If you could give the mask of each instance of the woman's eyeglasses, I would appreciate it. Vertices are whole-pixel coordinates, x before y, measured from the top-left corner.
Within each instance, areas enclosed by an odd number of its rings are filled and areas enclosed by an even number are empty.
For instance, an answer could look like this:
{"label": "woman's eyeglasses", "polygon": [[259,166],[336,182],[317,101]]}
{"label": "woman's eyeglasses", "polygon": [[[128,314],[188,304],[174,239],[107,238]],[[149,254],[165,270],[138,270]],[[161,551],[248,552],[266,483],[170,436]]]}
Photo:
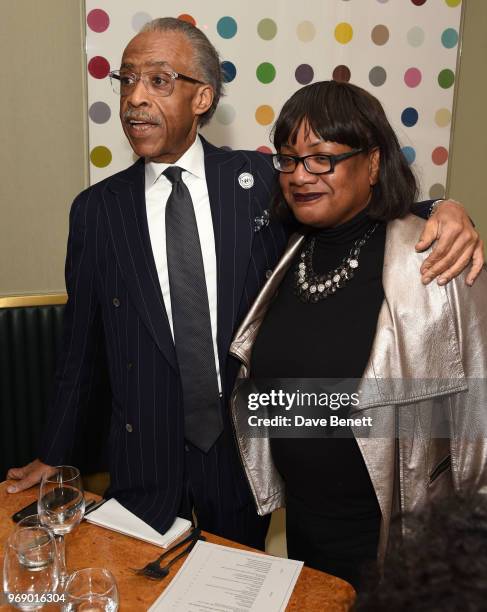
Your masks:
{"label": "woman's eyeglasses", "polygon": [[299,163],[302,162],[307,172],[314,174],[330,174],[334,172],[336,164],[344,160],[363,152],[363,148],[355,149],[354,150],[337,155],[316,154],[303,156],[295,156],[278,153],[273,155],[273,164],[275,169],[282,173],[293,173],[296,169]]}

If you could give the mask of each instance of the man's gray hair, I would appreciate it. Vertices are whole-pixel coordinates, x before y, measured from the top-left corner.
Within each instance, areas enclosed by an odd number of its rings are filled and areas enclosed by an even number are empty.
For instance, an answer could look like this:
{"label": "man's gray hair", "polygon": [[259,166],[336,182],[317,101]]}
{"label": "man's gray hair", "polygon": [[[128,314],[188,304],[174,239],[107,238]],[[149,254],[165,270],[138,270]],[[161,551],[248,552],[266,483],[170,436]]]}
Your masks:
{"label": "man's gray hair", "polygon": [[[198,79],[210,85],[215,93],[211,107],[205,113],[200,116],[199,121],[200,126],[207,124],[213,115],[216,109],[220,98],[223,94],[223,75],[218,52],[203,32],[191,24],[182,20],[170,17],[153,19],[141,28],[140,33],[147,32],[165,32],[169,31],[182,33],[186,36],[192,47],[194,52],[194,66],[192,67],[195,72]],[[196,76],[192,74],[190,76]]]}

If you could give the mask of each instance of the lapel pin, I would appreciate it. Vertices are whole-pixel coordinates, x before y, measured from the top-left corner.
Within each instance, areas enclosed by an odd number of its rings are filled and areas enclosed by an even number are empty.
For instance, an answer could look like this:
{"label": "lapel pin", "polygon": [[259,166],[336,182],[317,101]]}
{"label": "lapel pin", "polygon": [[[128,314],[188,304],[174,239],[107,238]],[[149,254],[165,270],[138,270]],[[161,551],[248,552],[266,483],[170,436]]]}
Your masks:
{"label": "lapel pin", "polygon": [[266,209],[261,216],[256,216],[254,220],[254,232],[257,232],[261,230],[265,227],[269,225],[270,219],[270,213],[268,209]]}
{"label": "lapel pin", "polygon": [[247,189],[251,189],[254,184],[254,179],[253,175],[247,172],[246,172],[239,174],[238,181],[239,183],[242,188]]}

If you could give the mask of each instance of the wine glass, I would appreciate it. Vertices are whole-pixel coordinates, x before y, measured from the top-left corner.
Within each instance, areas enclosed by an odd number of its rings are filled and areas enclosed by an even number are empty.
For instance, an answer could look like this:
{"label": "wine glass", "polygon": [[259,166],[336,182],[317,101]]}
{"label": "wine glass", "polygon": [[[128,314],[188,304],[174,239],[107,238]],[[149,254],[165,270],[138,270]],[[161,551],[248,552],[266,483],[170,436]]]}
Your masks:
{"label": "wine glass", "polygon": [[87,568],[76,571],[72,574],[66,584],[64,594],[65,599],[64,608],[64,612],[114,612],[118,609],[119,599],[118,590],[115,578],[108,569],[96,568]]}
{"label": "wine glass", "polygon": [[40,486],[40,493],[38,501],[38,512],[41,522],[54,533],[58,552],[59,578],[62,587],[69,576],[66,570],[64,535],[72,531],[81,521],[84,515],[85,507],[84,493],[80,473],[77,468],[70,466],[57,466],[54,473],[43,476]]}
{"label": "wine glass", "polygon": [[25,527],[17,529],[11,534],[7,541],[4,554],[3,589],[8,602],[13,606],[22,610],[37,610],[50,601],[58,585],[58,570],[56,546],[53,534],[45,527],[38,526],[36,527]]}
{"label": "wine glass", "polygon": [[48,528],[43,524],[39,515],[37,514],[32,514],[22,519],[16,523],[15,529],[18,530],[22,528],[31,527],[43,527]]}

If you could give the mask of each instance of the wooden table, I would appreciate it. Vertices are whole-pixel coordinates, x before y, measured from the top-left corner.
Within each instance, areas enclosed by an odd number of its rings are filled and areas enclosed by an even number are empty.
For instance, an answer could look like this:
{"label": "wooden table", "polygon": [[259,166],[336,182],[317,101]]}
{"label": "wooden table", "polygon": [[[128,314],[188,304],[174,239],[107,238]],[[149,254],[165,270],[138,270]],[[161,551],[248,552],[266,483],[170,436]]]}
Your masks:
{"label": "wooden table", "polygon": [[[66,551],[68,571],[72,571],[86,567],[105,567],[113,573],[117,581],[120,595],[120,612],[142,612],[148,609],[170,582],[170,577],[161,582],[155,582],[134,574],[129,568],[142,566],[157,557],[161,552],[161,548],[99,527],[83,521],[72,533],[66,536]],[[301,572],[287,609],[289,611],[301,612],[305,611],[316,612],[327,611],[340,612],[349,610],[355,598],[355,590],[346,582],[328,574],[304,567]],[[0,486],[0,566],[2,566],[4,543],[15,527],[10,515],[37,499],[38,487],[16,494],[6,494],[7,483],[3,482]],[[208,541],[245,550],[253,550],[239,544],[205,532]],[[169,576],[174,576],[184,561],[182,560],[174,565]],[[0,611],[12,609],[5,605],[0,605]],[[88,494],[88,498],[97,496]],[[56,609],[53,605],[48,609]]]}

